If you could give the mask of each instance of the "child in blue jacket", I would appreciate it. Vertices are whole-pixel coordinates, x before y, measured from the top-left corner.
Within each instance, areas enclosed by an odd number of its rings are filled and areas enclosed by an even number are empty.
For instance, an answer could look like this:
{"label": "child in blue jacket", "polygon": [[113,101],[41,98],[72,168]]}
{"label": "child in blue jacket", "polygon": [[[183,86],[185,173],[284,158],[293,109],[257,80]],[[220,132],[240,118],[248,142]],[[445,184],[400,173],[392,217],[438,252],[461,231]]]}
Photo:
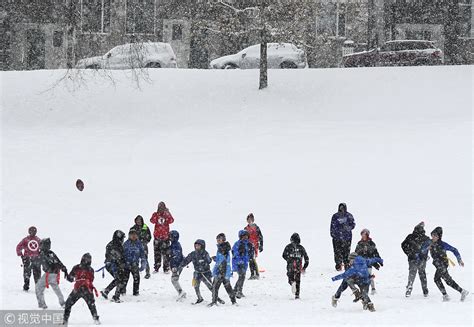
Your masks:
{"label": "child in blue jacket", "polygon": [[240,298],[244,297],[243,292],[243,287],[249,262],[253,258],[255,250],[251,242],[249,242],[249,234],[246,230],[242,230],[238,232],[239,240],[235,242],[232,248],[232,268],[233,272],[237,272],[239,276],[234,288],[234,292],[237,298],[241,299]]}
{"label": "child in blue jacket", "polygon": [[221,284],[223,284],[231,300],[232,304],[236,304],[236,298],[229,280],[232,276],[230,260],[230,252],[231,248],[230,243],[226,241],[226,237],[224,233],[219,233],[216,238],[217,244],[217,253],[214,259],[216,262],[212,273],[214,278],[212,288],[212,302],[207,306],[211,307],[217,305],[218,297],[218,292]]}
{"label": "child in blue jacket", "polygon": [[369,267],[376,263],[383,265],[383,261],[380,257],[368,258],[367,259],[357,255],[358,254],[354,252],[349,255],[349,264],[352,266],[343,273],[336,276],[331,279],[334,281],[342,279],[346,281],[348,285],[357,285],[360,289],[360,291],[364,309],[368,309],[372,312],[375,311],[374,306],[369,297],[368,294],[371,278],[368,268]]}
{"label": "child in blue jacket", "polygon": [[179,241],[179,234],[177,230],[172,230],[169,235],[171,240],[170,251],[170,266],[172,273],[171,278],[172,284],[178,293],[177,301],[183,300],[186,296],[186,294],[182,289],[179,282],[179,278],[183,268],[180,266],[183,260],[183,256],[182,249],[181,245]]}
{"label": "child in blue jacket", "polygon": [[469,292],[463,289],[453,280],[448,271],[449,263],[446,251],[452,252],[455,256],[460,266],[464,266],[461,256],[458,250],[442,240],[443,231],[441,227],[436,227],[431,233],[432,239],[426,241],[422,248],[421,253],[427,255],[428,249],[433,260],[433,264],[436,268],[434,279],[435,283],[443,295],[443,301],[449,301],[450,299],[442,282],[442,278],[451,287],[461,293],[461,301],[464,301]]}
{"label": "child in blue jacket", "polygon": [[129,232],[129,238],[124,244],[125,271],[125,279],[124,284],[125,286],[123,290],[125,290],[131,273],[132,274],[133,280],[133,296],[139,296],[139,290],[140,276],[139,272],[146,270],[147,262],[143,245],[138,238],[138,234],[136,230],[132,228]]}

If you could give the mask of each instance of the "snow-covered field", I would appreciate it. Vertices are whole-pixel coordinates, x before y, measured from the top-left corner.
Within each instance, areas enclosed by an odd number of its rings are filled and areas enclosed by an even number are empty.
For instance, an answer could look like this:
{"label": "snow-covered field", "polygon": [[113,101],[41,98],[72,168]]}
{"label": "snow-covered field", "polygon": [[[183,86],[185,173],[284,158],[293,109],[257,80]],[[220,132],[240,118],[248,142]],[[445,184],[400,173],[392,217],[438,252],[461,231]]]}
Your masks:
{"label": "snow-covered field", "polygon": [[[417,325],[472,324],[472,296],[460,304],[458,293],[448,288],[452,301],[444,304],[433,281],[434,269],[430,261],[427,268],[430,296],[424,299],[417,279],[411,299],[404,298],[408,266],[399,244],[418,222],[424,219],[428,233],[440,224],[444,229],[444,240],[458,248],[467,266],[451,268],[452,277],[463,287],[472,291],[473,256],[472,245],[472,67],[457,67],[349,69],[286,71],[270,71],[270,89],[257,91],[258,71],[157,70],[150,73],[152,84],[142,83],[138,90],[128,73],[114,72],[115,84],[88,71],[79,86],[68,79],[51,88],[64,71],[1,72],[2,141],[1,222],[1,309],[37,309],[35,294],[22,292],[22,271],[14,249],[31,224],[38,226],[38,236],[52,238],[52,248],[70,269],[85,252],[92,253],[94,268],[102,267],[105,247],[115,229],[129,230],[137,213],[143,215],[147,222],[161,199],[166,202],[176,220],[172,227],[180,232],[184,252],[190,252],[196,238],[205,238],[209,252],[215,252],[215,235],[223,231],[233,243],[249,212],[253,212],[264,234],[265,246],[259,262],[266,270],[261,281],[246,281],[243,292],[248,296],[233,308],[222,287],[221,294],[228,304],[214,308],[189,305],[196,299],[191,285],[192,267],[184,271],[181,280],[189,299],[177,304],[169,275],[159,274],[141,282],[140,297],[124,296],[124,303],[116,304],[97,298],[98,312],[104,325],[198,324],[207,325],[276,324]],[[346,202],[356,221],[353,246],[362,228],[369,228],[386,265],[376,273],[378,294],[372,297],[378,312],[368,313],[345,292],[336,310],[329,302],[338,285],[330,280],[335,273],[328,224],[339,202]],[[292,233],[298,231],[310,257],[310,265],[302,283],[301,301],[292,299],[281,254]],[[79,325],[93,322],[84,301],[73,307],[70,323]],[[59,308],[55,295],[48,289],[46,300],[51,309]],[[96,274],[96,285],[100,290],[112,279]],[[86,189],[81,193],[75,187],[76,178],[84,179]],[[73,285],[61,280],[62,291],[67,297]],[[202,290],[205,300],[210,301],[210,292]]]}

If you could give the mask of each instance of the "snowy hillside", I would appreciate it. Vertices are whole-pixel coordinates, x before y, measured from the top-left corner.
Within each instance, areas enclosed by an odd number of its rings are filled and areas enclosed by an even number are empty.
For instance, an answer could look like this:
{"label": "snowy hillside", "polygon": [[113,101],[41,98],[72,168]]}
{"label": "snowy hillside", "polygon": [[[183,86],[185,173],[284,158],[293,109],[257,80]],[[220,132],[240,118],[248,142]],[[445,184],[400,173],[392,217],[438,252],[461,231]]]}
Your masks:
{"label": "snowy hillside", "polygon": [[[151,74],[152,84],[142,83],[138,90],[128,73],[114,72],[115,83],[88,71],[79,85],[68,79],[51,88],[64,71],[20,72],[1,72],[2,117],[1,309],[37,309],[34,292],[22,293],[22,269],[14,248],[32,224],[38,227],[38,237],[51,237],[53,249],[70,270],[86,251],[91,253],[94,268],[102,267],[105,247],[115,229],[129,230],[137,213],[149,220],[159,201],[165,201],[176,220],[172,227],[180,232],[184,252],[190,252],[197,237],[206,240],[209,253],[215,253],[215,236],[222,231],[233,244],[250,211],[264,233],[265,247],[258,263],[267,270],[260,281],[246,281],[243,292],[248,296],[233,308],[222,287],[221,296],[228,304],[214,308],[189,305],[196,299],[191,285],[192,267],[182,272],[181,283],[189,297],[184,303],[177,303],[169,275],[159,274],[141,282],[140,297],[131,297],[131,286],[121,305],[97,298],[97,307],[103,325],[246,324],[333,324],[472,325],[472,296],[460,304],[458,293],[448,288],[452,301],[444,304],[433,281],[434,267],[428,262],[429,298],[423,298],[418,278],[411,298],[404,297],[409,265],[399,245],[422,219],[428,233],[438,225],[444,227],[444,239],[460,251],[466,267],[456,266],[449,271],[461,286],[473,292],[472,201],[472,67],[443,67],[269,71],[269,89],[257,91],[258,71],[154,70]],[[353,248],[362,228],[369,228],[386,265],[376,273],[377,294],[371,297],[378,312],[368,313],[345,292],[336,310],[329,301],[340,283],[330,281],[335,273],[329,227],[330,219],[339,202],[346,202],[356,221]],[[282,252],[293,232],[299,232],[311,262],[302,282],[301,301],[294,301],[287,282]],[[72,310],[70,324],[87,324],[93,321],[82,299]],[[60,308],[53,292],[47,289],[46,300],[51,309]],[[103,289],[112,278],[96,275],[96,288]],[[81,193],[75,187],[76,178],[84,179],[86,189]],[[60,286],[67,297],[73,284],[61,280]],[[202,287],[202,292],[207,304],[211,294]]]}

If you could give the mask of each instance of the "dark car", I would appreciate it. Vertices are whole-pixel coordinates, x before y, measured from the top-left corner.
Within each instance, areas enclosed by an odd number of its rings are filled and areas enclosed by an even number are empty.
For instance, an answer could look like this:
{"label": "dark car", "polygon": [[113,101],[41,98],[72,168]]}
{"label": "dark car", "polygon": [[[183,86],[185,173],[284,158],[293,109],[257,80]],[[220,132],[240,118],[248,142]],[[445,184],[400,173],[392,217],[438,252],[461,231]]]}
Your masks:
{"label": "dark car", "polygon": [[371,50],[347,55],[343,56],[342,67],[364,67],[387,66],[406,66],[429,65],[440,65],[444,63],[444,56],[442,51],[434,45],[434,42],[422,40],[396,40],[387,42],[380,48]]}

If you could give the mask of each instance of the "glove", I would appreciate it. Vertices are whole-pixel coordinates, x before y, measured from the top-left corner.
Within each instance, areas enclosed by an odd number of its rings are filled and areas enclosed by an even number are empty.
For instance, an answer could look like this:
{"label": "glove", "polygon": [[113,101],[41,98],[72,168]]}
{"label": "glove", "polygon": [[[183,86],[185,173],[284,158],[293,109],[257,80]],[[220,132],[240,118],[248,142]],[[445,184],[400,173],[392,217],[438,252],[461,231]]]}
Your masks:
{"label": "glove", "polygon": [[335,279],[337,278],[333,277],[331,279],[333,282],[337,280]]}
{"label": "glove", "polygon": [[380,268],[380,264],[378,263],[374,263],[373,266],[375,269],[379,270]]}
{"label": "glove", "polygon": [[459,260],[458,263],[461,267],[464,267],[464,262],[461,260]]}
{"label": "glove", "polygon": [[144,271],[146,269],[147,265],[147,263],[145,259],[141,259],[139,271]]}
{"label": "glove", "polygon": [[74,280],[74,279],[71,275],[67,274],[69,275],[65,275],[65,279],[70,282],[73,282]]}
{"label": "glove", "polygon": [[62,273],[63,271],[65,275],[65,277],[68,273],[67,269],[64,265],[61,269]]}
{"label": "glove", "polygon": [[304,275],[305,275],[306,271],[306,269],[302,269],[301,273]]}
{"label": "glove", "polygon": [[263,252],[263,245],[260,245],[259,250],[259,252]]}

